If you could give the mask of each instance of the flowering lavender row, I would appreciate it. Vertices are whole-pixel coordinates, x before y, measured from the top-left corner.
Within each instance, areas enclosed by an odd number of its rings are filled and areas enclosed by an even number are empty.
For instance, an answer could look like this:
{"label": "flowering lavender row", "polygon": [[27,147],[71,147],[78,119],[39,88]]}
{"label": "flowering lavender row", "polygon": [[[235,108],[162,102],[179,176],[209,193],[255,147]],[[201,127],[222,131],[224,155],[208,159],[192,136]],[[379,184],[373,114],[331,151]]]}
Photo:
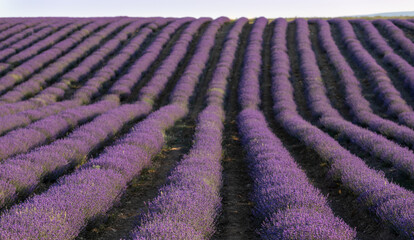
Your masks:
{"label": "flowering lavender row", "polygon": [[410,58],[414,58],[414,44],[410,39],[405,36],[404,32],[389,20],[381,19],[376,20],[372,21],[376,26],[383,29],[387,34],[393,42],[397,43],[397,44]]}
{"label": "flowering lavender row", "polygon": [[[81,77],[85,75],[106,57],[112,53],[120,44],[121,42],[126,40],[130,34],[134,32],[149,20],[140,20],[132,22],[114,37],[104,44],[98,49],[89,55],[79,63],[79,65],[60,77],[60,81],[42,91],[42,95],[37,97],[37,99],[42,99],[45,105],[48,101],[52,101],[57,97],[63,95],[65,90],[69,87],[71,83],[80,81]],[[70,66],[70,60],[73,59],[77,61],[76,55],[83,51],[84,56],[88,49],[88,48],[95,47],[97,43],[110,34],[111,28],[106,28],[87,39],[68,54],[58,59],[58,61],[43,69],[40,73],[33,76],[27,81],[0,97],[0,101],[7,102],[15,102],[21,99],[28,94],[34,94],[42,89],[42,84],[60,73],[65,66]],[[113,27],[112,30],[116,30]]]}
{"label": "flowering lavender row", "polygon": [[198,57],[192,57],[186,69],[183,73],[176,85],[171,93],[170,98],[171,104],[176,104],[186,108],[188,107],[189,100],[200,77],[207,62],[210,55],[210,51],[213,46],[215,41],[215,37],[218,27],[222,25],[230,19],[225,17],[221,17],[214,20],[212,24],[213,24],[203,36],[197,46],[202,46],[205,48],[197,48],[194,54]]}
{"label": "flowering lavender row", "polygon": [[8,21],[6,22],[4,22],[0,27],[0,32],[2,32],[13,26],[19,24],[14,22]]}
{"label": "flowering lavender row", "polygon": [[215,223],[221,203],[220,193],[221,181],[221,166],[220,162],[222,149],[221,143],[222,137],[224,115],[223,104],[227,83],[232,64],[234,60],[239,36],[247,19],[241,18],[234,25],[227,35],[225,43],[208,89],[207,98],[207,107],[199,114],[194,139],[194,143],[190,151],[171,172],[166,185],[160,188],[158,196],[148,203],[148,212],[141,214],[139,226],[131,233],[133,239],[208,239],[215,232]]}
{"label": "flowering lavender row", "polygon": [[0,97],[0,103],[14,102],[18,101],[31,94],[33,94],[39,91],[50,81],[64,71],[66,71],[72,65],[78,62],[91,51],[101,45],[102,45],[105,40],[108,40],[111,35],[116,33],[126,25],[131,24],[130,21],[126,22],[119,21],[111,24],[87,38],[70,51],[56,60],[38,73],[33,75],[27,80],[21,84],[16,86],[10,91]]}
{"label": "flowering lavender row", "polygon": [[400,93],[396,90],[387,74],[385,70],[378,65],[375,60],[359,42],[353,30],[351,25],[348,21],[341,19],[334,19],[329,21],[337,25],[341,33],[342,40],[352,57],[367,73],[368,81],[369,79],[374,87],[375,85],[374,91],[382,100],[387,108],[387,113],[398,117],[399,122],[411,128],[414,128],[414,113],[412,109],[402,98]]}
{"label": "flowering lavender row", "polygon": [[[38,48],[42,46],[41,42],[37,42],[46,37],[52,35],[55,31],[59,32],[61,29],[71,24],[66,21],[58,21],[51,24],[50,24],[45,28],[28,37],[21,40],[6,48],[1,50],[0,53],[0,61],[4,61],[5,60],[9,57],[18,52],[19,52],[33,44],[35,44],[36,48]],[[43,40],[44,45],[46,44]],[[52,44],[53,42],[49,43]],[[52,36],[49,37],[52,38]],[[45,46],[42,47],[45,48]]]}
{"label": "flowering lavender row", "polygon": [[[107,64],[103,67],[79,89],[73,94],[72,98],[83,103],[88,103],[92,97],[98,95],[96,94],[100,91],[96,91],[101,88],[103,84],[116,77],[118,70],[124,68],[129,62],[133,61],[133,65],[126,70],[126,72],[132,71],[133,69],[139,67],[135,64],[142,59],[145,55],[141,55],[137,60],[133,60],[136,54],[145,40],[147,36],[160,26],[165,24],[171,20],[165,19],[157,19],[157,20],[145,27],[141,33],[133,39],[130,42],[127,46],[120,51],[118,55],[109,60]],[[171,32],[172,29],[176,29],[180,26],[174,21],[167,25],[155,39],[144,51],[145,53],[149,48],[155,44],[155,41],[159,42],[160,37],[165,37],[165,32]],[[123,76],[117,78],[118,82]],[[159,52],[155,53],[159,55]]]}
{"label": "flowering lavender row", "polygon": [[[135,21],[135,22],[127,27],[114,38],[108,41],[106,44],[83,60],[79,65],[61,77],[62,81],[47,88],[35,97],[37,98],[46,99],[50,102],[57,101],[58,98],[62,98],[64,95],[63,93],[74,83],[78,83],[93,70],[94,70],[104,61],[102,60],[113,54],[114,56],[110,58],[110,59],[114,59],[121,54],[133,54],[138,48],[127,48],[130,46],[137,40],[136,36],[140,35],[139,39],[143,41],[152,28],[156,29],[159,25],[163,25],[168,20],[164,19],[152,19],[143,19]],[[105,63],[101,68],[109,67],[109,59]],[[122,48],[115,54],[115,50],[122,45]],[[140,29],[144,23],[147,27]],[[130,41],[126,42],[129,37],[131,37]],[[133,32],[137,32],[135,37]]]}
{"label": "flowering lavender row", "polygon": [[401,26],[407,29],[414,30],[414,23],[407,20],[401,19],[392,19],[392,22],[397,25],[400,26]]}
{"label": "flowering lavender row", "polygon": [[3,92],[7,89],[20,82],[21,82],[36,71],[42,68],[49,63],[69,50],[74,46],[80,42],[94,31],[95,31],[107,24],[106,22],[96,21],[93,23],[88,25],[81,30],[76,32],[69,37],[62,41],[58,43],[49,49],[39,54],[15,68],[4,76],[0,78],[0,92]]}
{"label": "flowering lavender row", "polygon": [[[58,89],[54,89],[54,85],[51,89],[52,90],[46,89],[33,98],[15,103],[0,105],[0,116],[3,116],[23,112],[19,116],[30,114],[26,118],[28,117],[33,120],[33,115],[31,109],[40,108],[37,110],[33,110],[37,113],[34,119],[38,119],[43,116],[47,116],[58,111],[71,107],[89,103],[91,99],[91,97],[96,95],[103,84],[115,76],[117,70],[130,60],[131,56],[134,55],[149,34],[160,25],[164,24],[169,20],[165,19],[158,19],[141,30],[138,35],[131,40],[117,55],[110,59],[107,63],[82,85],[82,87],[76,90],[71,100],[67,100],[41,108],[38,107],[53,103],[56,97],[62,96],[63,92]],[[63,78],[72,76],[77,74],[71,75],[72,71],[67,74]],[[43,112],[47,115],[38,115]],[[78,72],[76,67],[73,71]],[[54,94],[49,93],[50,90]],[[0,119],[5,119],[4,117]]]}
{"label": "flowering lavender row", "polygon": [[[8,134],[1,139],[6,143],[0,154],[1,158],[4,158],[20,152],[26,151],[31,148],[45,141],[46,139],[44,135],[37,132],[31,134],[31,125],[25,129],[21,129],[13,131]],[[32,125],[41,125],[45,122],[49,122],[49,125],[51,120],[57,127],[53,129],[53,133],[46,137],[53,139],[63,131],[67,130],[70,125],[68,126],[69,123],[66,123],[64,119],[62,119],[58,116],[67,114],[65,112],[61,113],[61,114],[49,117],[37,122]],[[86,112],[82,115],[78,116],[75,121],[81,121],[82,119],[89,118],[98,112],[95,111],[89,111],[91,112]],[[172,32],[181,25],[177,20],[177,24],[173,24],[165,30]],[[15,146],[14,146],[18,141],[21,141],[22,136],[32,136],[32,138],[26,139],[23,145]],[[78,108],[79,109],[86,109],[91,108],[97,104],[87,106]],[[190,19],[184,19],[180,22],[185,22]],[[104,111],[108,110],[106,107]],[[12,148],[6,146],[13,146]],[[101,105],[98,103],[99,107]],[[110,107],[111,105],[106,106]]]}
{"label": "flowering lavender row", "polygon": [[[142,57],[137,61],[133,65],[130,69],[127,74],[124,75],[110,88],[109,93],[121,95],[126,95],[130,94],[133,87],[139,80],[143,72],[147,70],[150,65],[154,62],[161,51],[163,46],[167,43],[170,37],[177,29],[172,28],[168,28],[160,34],[159,38],[156,39],[146,50]],[[171,24],[178,27],[177,28],[181,25],[191,20],[191,18],[181,18]]]}
{"label": "flowering lavender row", "polygon": [[[97,94],[102,84],[114,77],[116,73],[116,70],[123,66],[138,49],[148,34],[160,24],[164,24],[168,19],[158,19],[146,27],[134,38],[130,41],[126,47],[122,49],[118,55],[113,58],[100,70],[79,89],[75,93],[74,99],[59,102],[40,108],[32,110],[26,110],[25,109],[35,108],[38,104],[38,98],[12,104],[7,104],[0,107],[1,110],[6,114],[15,111],[15,112],[25,110],[16,114],[0,117],[0,132],[3,133],[17,127],[27,125],[34,121],[53,115],[67,109],[77,107],[84,103],[90,102],[91,97]],[[116,95],[111,94],[103,98],[108,99],[117,98]],[[171,25],[169,27],[175,28],[177,26]],[[13,122],[9,120],[13,118]]]}
{"label": "flowering lavender row", "polygon": [[255,217],[262,222],[258,231],[262,239],[355,239],[356,231],[352,229],[339,218],[335,217],[327,202],[326,198],[311,184],[305,174],[299,167],[280,141],[270,130],[262,113],[256,109],[248,108],[239,113],[238,122],[243,145],[247,151],[250,173],[253,179],[253,189],[252,197],[255,204]]}
{"label": "flowering lavender row", "polygon": [[307,21],[303,19],[296,19],[297,33],[296,43],[298,51],[300,66],[308,102],[312,114],[318,117],[320,123],[323,127],[346,136],[352,142],[379,159],[391,163],[399,170],[406,173],[414,178],[414,153],[410,150],[399,145],[383,137],[368,130],[353,124],[347,121],[341,116],[337,110],[333,108],[326,94],[326,90],[322,81],[322,77],[317,62],[316,57],[313,51],[309,36],[310,35]]}
{"label": "flowering lavender row", "polygon": [[324,49],[331,64],[334,66],[339,77],[340,82],[345,94],[345,101],[350,110],[351,113],[356,121],[362,124],[372,130],[380,133],[385,136],[390,137],[405,145],[414,146],[414,132],[409,128],[398,124],[392,121],[384,119],[373,113],[369,103],[363,96],[361,86],[352,69],[340,52],[332,37],[328,22],[323,20],[317,20],[316,22],[319,28],[318,36],[321,47]]}
{"label": "flowering lavender row", "polygon": [[50,25],[50,22],[39,22],[41,23],[37,23],[33,26],[26,29],[7,38],[3,41],[0,42],[0,50],[2,50],[19,41],[29,36],[34,34],[47,27]]}
{"label": "flowering lavender row", "polygon": [[[354,22],[359,26],[360,26],[363,31],[370,35],[370,37],[367,42],[372,46],[373,50],[382,55],[383,55],[383,61],[397,69],[399,73],[402,77],[402,79],[409,88],[414,92],[414,68],[406,61],[402,57],[395,53],[378,31],[370,21],[360,20],[356,20],[352,22]],[[405,39],[409,42],[414,46],[412,42],[408,39]],[[394,26],[398,30],[400,29]],[[396,42],[399,43],[399,41]]]}
{"label": "flowering lavender row", "polygon": [[[29,47],[6,59],[6,62],[11,63],[15,65],[21,63],[26,60],[31,58],[45,50],[49,49],[52,46],[62,41],[67,37],[71,36],[79,30],[92,24],[96,25],[89,19],[79,19],[59,30],[60,31],[53,32],[53,34],[37,42]],[[93,29],[82,30],[86,33],[87,32],[93,31]],[[109,23],[103,20],[99,23]]]}
{"label": "flowering lavender row", "polygon": [[267,23],[267,19],[263,18],[258,18],[255,23],[254,27],[252,28],[251,33],[249,37],[249,43],[246,48],[245,53],[243,68],[243,74],[241,75],[239,91],[239,102],[242,109],[251,107],[256,109],[260,103],[259,75],[261,68],[262,61],[260,51],[261,53],[263,39],[262,34]]}
{"label": "flowering lavender row", "polygon": [[[353,239],[356,233],[341,220],[335,217],[329,207],[326,200],[317,189],[310,184],[304,172],[299,169],[294,160],[276,137],[267,126],[265,118],[259,110],[260,98],[259,76],[260,72],[263,34],[267,21],[264,17],[256,21],[252,29],[247,48],[253,51],[247,52],[244,58],[245,64],[252,62],[256,63],[254,71],[244,67],[239,88],[239,100],[243,109],[238,116],[238,126],[243,145],[247,152],[250,174],[253,180],[253,187],[252,200],[255,204],[254,211],[254,216],[260,224],[258,231],[262,239]],[[287,21],[280,19],[275,21],[273,41],[286,43],[285,39],[279,38],[280,32],[287,27]]]}
{"label": "flowering lavender row", "polygon": [[[186,115],[188,111],[184,103],[180,105],[172,103],[151,114],[143,121],[134,126],[132,131],[114,145],[105,149],[104,153],[97,158],[90,161],[80,169],[60,180],[43,194],[35,196],[24,203],[15,206],[2,215],[0,221],[0,237],[7,239],[34,239],[38,238],[49,239],[73,239],[86,224],[90,220],[97,216],[106,212],[120,196],[129,181],[145,167],[149,165],[151,157],[161,150],[164,140],[163,133],[179,119]],[[196,51],[186,71],[197,76],[201,75],[203,68],[199,68],[195,73],[192,64],[200,63],[199,58],[204,60],[204,55],[210,51],[214,44],[214,37],[219,28],[228,19],[220,18],[211,23],[199,43]],[[191,95],[194,90],[186,89]],[[186,81],[187,79],[179,78]]]}
{"label": "flowering lavender row", "polygon": [[[0,166],[0,190],[4,193],[0,198],[0,207],[10,202],[14,201],[16,197],[22,193],[30,193],[41,181],[44,176],[53,173],[53,175],[58,176],[68,168],[80,162],[87,157],[88,153],[99,146],[101,143],[115,134],[128,122],[148,114],[153,107],[148,102],[152,102],[159,95],[155,94],[151,96],[146,95],[147,101],[141,101],[131,104],[124,104],[105,113],[97,117],[89,123],[81,126],[65,138],[56,141],[49,145],[38,148],[28,153],[19,155],[15,157],[5,160]],[[169,58],[163,61],[161,67],[157,70],[152,78],[147,84],[145,88],[155,93],[160,92],[165,88],[165,84],[160,85],[157,80],[164,76],[171,76],[178,62],[185,56],[181,53],[186,52],[187,46],[198,29],[208,19],[202,18],[192,22],[184,31],[183,34],[174,46],[170,55],[178,54],[182,58]],[[140,95],[145,93],[141,90]]]}
{"label": "flowering lavender row", "polygon": [[[289,80],[289,58],[287,54],[286,41],[275,41],[272,47],[272,94],[274,102],[275,117],[287,131],[291,135],[297,138],[310,148],[317,152],[322,159],[329,163],[330,168],[329,175],[335,180],[339,181],[350,191],[357,195],[360,202],[370,211],[379,217],[383,222],[391,224],[399,233],[410,238],[414,238],[414,194],[389,181],[381,174],[371,169],[359,158],[353,155],[348,151],[340,146],[336,141],[327,134],[303,119],[298,113],[293,95],[293,88]],[[286,27],[276,32],[282,39],[286,38]]]}
{"label": "flowering lavender row", "polygon": [[16,154],[25,152],[36,146],[39,146],[47,141],[51,141],[77,125],[97,115],[107,111],[119,105],[119,99],[115,99],[111,100],[105,100],[89,105],[67,110],[60,113],[43,119],[31,124],[24,128],[17,129],[10,132],[0,138],[0,159],[4,159]]}
{"label": "flowering lavender row", "polygon": [[185,55],[189,46],[190,42],[195,34],[196,30],[200,28],[202,24],[206,23],[207,21],[211,21],[211,18],[201,18],[191,22],[189,26],[183,31],[179,39],[177,40],[168,56],[163,60],[161,64],[147,84],[147,85],[142,88],[139,93],[138,102],[145,102],[149,104],[153,105],[155,99],[157,99],[161,92],[164,88],[167,82],[172,76],[174,72]]}
{"label": "flowering lavender row", "polygon": [[[377,53],[383,55],[383,61],[397,69],[404,83],[410,88],[412,93],[414,93],[414,68],[404,59],[393,51],[393,50],[388,44],[371,22],[363,20],[359,21],[355,21],[370,37],[367,41]],[[411,44],[408,48],[403,48],[404,51],[408,51],[410,47],[414,47],[414,45],[409,39],[404,39]],[[402,41],[393,40],[399,43]],[[398,30],[400,29],[394,26]],[[414,48],[413,49],[410,51],[414,51]],[[399,34],[403,34],[402,32]],[[403,47],[402,45],[399,46]]]}
{"label": "flowering lavender row", "polygon": [[[26,22],[18,24],[10,28],[5,31],[0,32],[0,41],[6,40],[7,39],[11,37],[15,34],[17,34],[22,31],[30,27],[32,27],[36,25],[37,24],[37,20],[36,22]],[[1,41],[0,43],[1,45]]]}

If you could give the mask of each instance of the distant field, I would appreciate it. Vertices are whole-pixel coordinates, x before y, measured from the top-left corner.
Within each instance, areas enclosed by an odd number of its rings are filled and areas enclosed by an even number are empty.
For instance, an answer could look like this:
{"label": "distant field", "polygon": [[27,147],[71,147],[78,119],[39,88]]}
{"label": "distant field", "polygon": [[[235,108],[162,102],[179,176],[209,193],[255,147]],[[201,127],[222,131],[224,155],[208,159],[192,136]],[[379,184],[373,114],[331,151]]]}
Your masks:
{"label": "distant field", "polygon": [[0,18],[0,239],[305,239],[414,239],[414,18],[287,19],[169,18],[117,18]]}

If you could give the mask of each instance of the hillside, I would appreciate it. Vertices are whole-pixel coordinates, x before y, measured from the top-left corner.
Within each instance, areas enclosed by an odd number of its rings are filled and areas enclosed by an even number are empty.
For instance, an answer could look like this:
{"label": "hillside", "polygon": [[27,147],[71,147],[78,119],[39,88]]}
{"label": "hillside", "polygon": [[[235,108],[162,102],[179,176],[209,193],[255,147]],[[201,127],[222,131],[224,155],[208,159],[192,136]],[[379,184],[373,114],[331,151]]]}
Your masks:
{"label": "hillside", "polygon": [[[104,17],[100,18],[0,18],[0,239],[324,239],[414,239],[414,19],[293,19],[277,19],[179,18]],[[399,16],[414,12],[399,12]]]}

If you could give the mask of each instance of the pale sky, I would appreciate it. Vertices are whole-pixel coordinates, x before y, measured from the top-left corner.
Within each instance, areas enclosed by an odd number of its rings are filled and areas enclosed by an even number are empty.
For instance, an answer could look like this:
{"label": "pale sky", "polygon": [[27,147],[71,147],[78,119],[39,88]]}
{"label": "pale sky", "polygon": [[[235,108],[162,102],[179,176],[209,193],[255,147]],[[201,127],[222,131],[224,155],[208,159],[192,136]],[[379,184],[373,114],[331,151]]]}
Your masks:
{"label": "pale sky", "polygon": [[387,12],[414,11],[414,0],[303,0],[290,0],[286,1],[276,0],[169,0],[119,0],[115,1],[103,0],[0,0],[0,17],[13,17],[54,16],[89,17],[96,16],[139,16],[144,17],[153,16],[176,17],[191,16],[195,17],[206,16],[212,17],[225,16],[232,18],[237,18],[242,16],[252,18],[260,16],[264,16],[269,18],[284,17],[328,17],[358,15]]}

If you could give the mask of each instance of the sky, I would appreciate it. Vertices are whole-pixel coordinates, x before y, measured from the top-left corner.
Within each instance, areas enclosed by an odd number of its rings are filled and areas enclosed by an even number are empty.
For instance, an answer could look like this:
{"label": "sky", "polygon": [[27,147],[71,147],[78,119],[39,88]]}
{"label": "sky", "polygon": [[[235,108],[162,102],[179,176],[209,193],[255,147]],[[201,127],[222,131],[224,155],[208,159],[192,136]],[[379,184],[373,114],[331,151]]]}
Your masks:
{"label": "sky", "polygon": [[270,18],[283,17],[330,17],[359,15],[388,12],[414,11],[414,0],[303,0],[290,0],[286,1],[276,0],[165,0],[118,0],[114,1],[104,0],[0,0],[0,17],[20,17],[53,16],[88,17],[99,16],[133,16],[148,17],[152,16],[175,17],[182,17],[186,16],[199,17],[204,16],[211,17],[226,16],[232,18],[245,17],[252,18],[262,16]]}

